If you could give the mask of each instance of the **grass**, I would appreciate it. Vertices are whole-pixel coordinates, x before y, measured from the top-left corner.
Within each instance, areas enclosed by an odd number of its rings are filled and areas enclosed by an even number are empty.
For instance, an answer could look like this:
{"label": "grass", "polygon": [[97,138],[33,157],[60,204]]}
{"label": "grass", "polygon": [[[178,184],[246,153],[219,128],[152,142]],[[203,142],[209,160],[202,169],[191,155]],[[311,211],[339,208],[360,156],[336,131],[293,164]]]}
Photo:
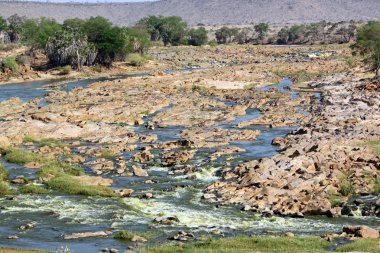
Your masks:
{"label": "grass", "polygon": [[330,195],[328,199],[332,207],[336,207],[340,205],[342,202],[343,204],[343,200],[339,197],[334,195]]}
{"label": "grass", "polygon": [[46,178],[50,175],[52,175],[56,177],[68,175],[77,176],[83,175],[84,174],[83,169],[79,167],[66,162],[58,161],[53,161],[42,166],[38,173],[38,176],[42,178]]}
{"label": "grass", "polygon": [[143,55],[135,53],[128,55],[128,59],[129,65],[134,66],[143,66],[147,61],[147,60]]}
{"label": "grass", "polygon": [[8,178],[8,173],[2,164],[0,164],[0,181],[6,180],[7,176]]}
{"label": "grass", "polygon": [[20,188],[20,192],[26,194],[48,194],[49,192],[48,190],[40,186],[29,184],[31,185],[26,185]]}
{"label": "grass", "polygon": [[231,238],[216,240],[209,239],[203,242],[190,243],[182,248],[175,246],[167,245],[154,248],[147,248],[145,252],[157,253],[192,252],[202,253],[221,252],[227,253],[232,252],[236,253],[241,252],[262,252],[271,253],[280,252],[284,253],[288,252],[290,253],[325,252],[326,248],[332,244],[318,237],[299,237],[295,238],[283,237],[237,237],[235,238]]}
{"label": "grass", "polygon": [[33,139],[35,138],[29,135],[25,135],[23,138],[23,143],[33,143],[37,140]]}
{"label": "grass", "polygon": [[8,69],[12,71],[13,73],[17,73],[18,72],[19,66],[15,59],[16,58],[10,57],[6,57],[8,58],[3,59],[1,63],[1,68],[4,69]]}
{"label": "grass", "polygon": [[100,154],[100,158],[109,159],[114,159],[116,155],[112,152],[108,151],[105,151]]}
{"label": "grass", "polygon": [[27,135],[23,137],[23,143],[32,143],[36,144],[40,147],[48,146],[51,147],[58,147],[62,148],[66,146],[66,144],[58,140],[50,139],[44,139],[40,141],[37,141],[34,137]]}
{"label": "grass", "polygon": [[380,248],[379,241],[378,239],[359,239],[354,242],[349,244],[347,244],[336,249],[335,252],[380,252]]}
{"label": "grass", "polygon": [[74,195],[92,196],[111,197],[116,196],[112,189],[106,186],[102,186],[86,185],[75,179],[71,176],[67,175],[61,175],[50,180],[45,183],[50,189],[61,192]]}
{"label": "grass", "polygon": [[366,146],[370,147],[370,148],[373,152],[376,155],[380,156],[380,140],[370,140],[368,141],[367,141],[361,144],[361,146]]}
{"label": "grass", "polygon": [[343,177],[345,178],[342,178],[339,184],[339,192],[344,196],[350,196],[355,194],[355,188],[352,182],[348,177]]}
{"label": "grass", "polygon": [[69,65],[62,67],[59,68],[59,72],[58,75],[67,75],[71,73],[72,69],[73,68]]}
{"label": "grass", "polygon": [[41,163],[46,162],[46,158],[45,158],[41,155],[37,153],[27,151],[17,148],[5,148],[7,149],[3,149],[1,153],[4,155],[4,159],[8,162],[20,165],[24,165],[30,162],[34,162]]}
{"label": "grass", "polygon": [[62,148],[66,146],[64,143],[58,140],[50,139],[46,139],[42,140],[38,142],[35,143],[37,143],[39,147],[49,146],[50,147],[58,147]]}
{"label": "grass", "polygon": [[379,179],[375,179],[374,182],[374,188],[373,193],[377,195],[378,194],[380,194],[380,181]]}
{"label": "grass", "polygon": [[131,241],[131,240],[134,236],[135,235],[131,232],[127,231],[121,231],[117,233],[114,237],[114,239],[125,241]]}
{"label": "grass", "polygon": [[0,196],[12,195],[11,194],[13,193],[8,183],[4,181],[0,181]]}

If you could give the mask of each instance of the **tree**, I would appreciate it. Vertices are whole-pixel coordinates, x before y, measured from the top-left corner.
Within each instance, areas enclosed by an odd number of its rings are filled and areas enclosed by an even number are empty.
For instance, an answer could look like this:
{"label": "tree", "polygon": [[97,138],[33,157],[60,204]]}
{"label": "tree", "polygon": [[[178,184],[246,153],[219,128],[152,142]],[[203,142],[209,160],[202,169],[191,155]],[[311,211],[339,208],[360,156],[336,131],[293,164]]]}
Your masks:
{"label": "tree", "polygon": [[5,31],[7,28],[8,27],[7,22],[4,18],[0,16],[0,32]]}
{"label": "tree", "polygon": [[221,27],[223,28],[218,29],[215,33],[216,38],[218,43],[223,44],[231,42],[233,42],[239,31],[237,28],[229,28],[225,26]]}
{"label": "tree", "polygon": [[85,25],[86,21],[82,19],[78,18],[74,18],[72,19],[68,19],[63,22],[63,28],[68,30],[77,31],[83,31],[84,23]]}
{"label": "tree", "polygon": [[149,48],[151,44],[150,40],[150,36],[147,32],[143,30],[139,30],[135,28],[124,28],[123,31],[124,32],[125,48],[124,52],[129,53],[136,53],[145,54]]}
{"label": "tree", "polygon": [[97,55],[97,51],[94,45],[88,42],[86,36],[78,32],[65,30],[56,33],[53,37],[48,39],[46,47],[46,53],[48,57],[50,64],[54,66],[64,66],[69,65],[74,68],[81,69],[84,65],[89,66],[93,65]]}
{"label": "tree", "polygon": [[194,28],[189,31],[189,35],[188,44],[195,46],[198,46],[206,44],[208,40],[208,34],[207,30],[203,27],[198,27],[200,28],[194,29]]}
{"label": "tree", "polygon": [[263,41],[269,30],[269,25],[265,23],[260,23],[254,26],[254,28],[255,32],[258,33],[258,39],[261,41]]}
{"label": "tree", "polygon": [[379,76],[380,64],[380,21],[371,21],[359,29],[357,37],[357,42],[352,46],[354,54],[358,53],[363,56],[363,62],[369,66],[370,70],[375,72],[376,76]]}
{"label": "tree", "polygon": [[124,33],[122,29],[118,27],[114,27],[108,19],[99,16],[97,17],[92,17],[88,20],[87,20],[83,26],[83,32],[88,36],[88,41],[94,45],[98,51],[97,57],[96,61],[107,66],[111,66],[113,61],[117,58],[122,58],[126,53],[125,40]]}
{"label": "tree", "polygon": [[166,46],[170,44],[173,45],[179,45],[183,43],[186,36],[188,26],[186,22],[183,21],[181,17],[175,16],[169,16],[167,17],[163,17],[161,23],[159,27],[159,31],[163,41],[164,45]]}
{"label": "tree", "polygon": [[151,41],[158,41],[161,39],[160,28],[161,24],[162,26],[163,17],[161,16],[150,16],[140,20],[136,23],[135,28],[142,30],[144,30],[150,34],[150,37]]}
{"label": "tree", "polygon": [[29,19],[25,21],[22,25],[22,36],[24,41],[32,47],[32,49],[45,49],[47,41],[53,36],[57,33],[62,30],[62,26],[55,21],[54,19],[41,17],[43,18],[33,20],[35,19]]}
{"label": "tree", "polygon": [[22,28],[23,23],[26,21],[26,17],[17,15],[18,14],[14,14],[7,19],[8,23],[8,33],[10,37],[10,41],[14,43],[15,43],[19,42],[21,38]]}

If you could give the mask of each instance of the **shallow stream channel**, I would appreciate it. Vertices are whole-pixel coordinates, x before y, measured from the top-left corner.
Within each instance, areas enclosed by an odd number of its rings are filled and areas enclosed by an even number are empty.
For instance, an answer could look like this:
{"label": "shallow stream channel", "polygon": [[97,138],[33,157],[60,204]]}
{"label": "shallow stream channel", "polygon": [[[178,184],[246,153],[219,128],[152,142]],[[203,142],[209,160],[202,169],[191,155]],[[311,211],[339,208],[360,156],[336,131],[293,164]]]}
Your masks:
{"label": "shallow stream channel", "polygon": [[[134,196],[126,198],[107,198],[72,196],[54,192],[48,195],[19,195],[13,198],[0,198],[0,247],[42,249],[54,251],[61,247],[67,247],[74,253],[98,252],[105,248],[115,248],[123,252],[130,246],[136,246],[136,243],[119,241],[111,237],[64,240],[62,235],[90,231],[115,231],[125,230],[149,238],[148,245],[166,242],[180,231],[191,232],[198,238],[216,231],[226,236],[247,235],[278,235],[289,231],[299,235],[319,235],[329,232],[340,232],[343,225],[369,225],[375,228],[380,228],[380,219],[359,216],[337,218],[333,219],[319,216],[302,218],[274,217],[263,218],[254,213],[241,211],[239,207],[229,207],[206,203],[201,197],[205,188],[219,178],[218,170],[227,164],[231,166],[250,160],[273,156],[278,152],[271,142],[276,137],[284,136],[295,129],[289,128],[270,128],[262,126],[251,126],[246,129],[259,129],[261,132],[256,141],[238,141],[230,144],[247,150],[232,161],[224,156],[210,162],[209,156],[212,152],[208,150],[199,150],[189,164],[204,168],[192,178],[181,175],[168,175],[169,169],[153,162],[147,169],[150,177],[144,178],[104,175],[113,179],[113,189],[133,189],[135,193],[152,193],[154,197],[147,199]],[[45,93],[54,91],[46,89],[44,85],[57,83],[60,81],[37,81],[18,84],[9,84],[0,86],[0,102],[13,97],[28,101],[35,98],[42,98]],[[158,143],[180,139],[181,127],[156,128],[154,132],[158,137]],[[36,178],[35,171],[2,161],[9,172],[11,179],[19,175],[24,175],[30,178]],[[239,122],[251,120],[261,115],[256,109],[249,109],[246,115],[239,117],[233,122],[221,124],[221,128],[233,129]],[[71,89],[77,87],[85,87],[93,82],[105,80],[105,79],[69,81],[60,87],[63,89]],[[155,217],[178,217],[178,222],[170,226],[152,222]],[[145,126],[135,126],[134,131],[141,133],[149,133]],[[277,87],[282,92],[286,92],[285,87],[292,84],[286,80]],[[28,223],[34,224],[34,229],[20,230],[19,227]],[[134,152],[126,152],[123,156],[128,160]],[[156,184],[144,184],[146,180],[158,181]],[[12,240],[6,238],[13,235],[19,238]],[[290,97],[297,96],[297,93],[289,92]],[[150,115],[146,121],[155,115]]]}

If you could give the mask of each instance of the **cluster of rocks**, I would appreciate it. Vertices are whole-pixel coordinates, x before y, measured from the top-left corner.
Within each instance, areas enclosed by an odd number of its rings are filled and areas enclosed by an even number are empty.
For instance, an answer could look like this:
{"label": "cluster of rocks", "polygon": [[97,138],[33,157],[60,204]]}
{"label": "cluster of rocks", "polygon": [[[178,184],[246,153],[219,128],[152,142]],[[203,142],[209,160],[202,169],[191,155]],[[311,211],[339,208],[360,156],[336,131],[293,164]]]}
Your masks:
{"label": "cluster of rocks", "polygon": [[375,192],[376,183],[379,178],[380,161],[379,156],[366,143],[371,140],[378,140],[380,136],[380,95],[372,89],[362,89],[364,81],[352,81],[353,77],[341,75],[322,81],[320,85],[314,84],[324,92],[324,98],[323,103],[319,109],[312,112],[310,120],[297,130],[283,139],[278,138],[273,142],[281,147],[281,153],[273,157],[247,162],[225,173],[224,180],[216,182],[209,186],[206,191],[208,201],[226,204],[244,205],[244,209],[265,213],[302,217],[305,214],[318,214],[336,216],[346,214],[343,205],[332,206],[331,197],[338,197],[344,204],[348,199],[350,194],[369,195]]}

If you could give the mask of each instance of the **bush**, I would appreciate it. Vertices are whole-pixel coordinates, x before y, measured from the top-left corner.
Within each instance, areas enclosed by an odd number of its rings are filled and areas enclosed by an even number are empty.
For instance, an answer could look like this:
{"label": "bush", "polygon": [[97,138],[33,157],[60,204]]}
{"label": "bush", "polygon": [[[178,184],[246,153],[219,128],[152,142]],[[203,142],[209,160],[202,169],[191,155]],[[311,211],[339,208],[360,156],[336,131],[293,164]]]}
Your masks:
{"label": "bush", "polygon": [[0,181],[6,180],[6,179],[8,176],[8,172],[7,172],[2,164],[0,164]]}
{"label": "bush", "polygon": [[4,196],[12,194],[12,192],[10,188],[8,183],[4,181],[0,181],[0,196]]}
{"label": "bush", "polygon": [[20,192],[26,194],[47,194],[49,191],[46,189],[40,186],[29,184],[31,185],[26,185],[20,188]]}
{"label": "bush", "polygon": [[130,241],[134,236],[134,234],[130,232],[126,231],[121,231],[115,235],[114,238],[114,239],[126,241]]}
{"label": "bush", "polygon": [[354,194],[355,192],[355,188],[352,182],[349,178],[342,178],[339,187],[340,187],[339,192],[344,196],[350,196]]}
{"label": "bush", "polygon": [[2,69],[8,69],[12,71],[14,73],[18,72],[19,67],[15,59],[16,58],[8,57],[4,59],[3,58],[1,65]]}
{"label": "bush", "polygon": [[146,62],[146,58],[143,56],[139,54],[133,53],[128,56],[129,65],[136,66],[143,66]]}
{"label": "bush", "polygon": [[72,69],[73,68],[69,65],[62,67],[59,68],[59,73],[57,74],[62,75],[67,75],[71,73]]}

